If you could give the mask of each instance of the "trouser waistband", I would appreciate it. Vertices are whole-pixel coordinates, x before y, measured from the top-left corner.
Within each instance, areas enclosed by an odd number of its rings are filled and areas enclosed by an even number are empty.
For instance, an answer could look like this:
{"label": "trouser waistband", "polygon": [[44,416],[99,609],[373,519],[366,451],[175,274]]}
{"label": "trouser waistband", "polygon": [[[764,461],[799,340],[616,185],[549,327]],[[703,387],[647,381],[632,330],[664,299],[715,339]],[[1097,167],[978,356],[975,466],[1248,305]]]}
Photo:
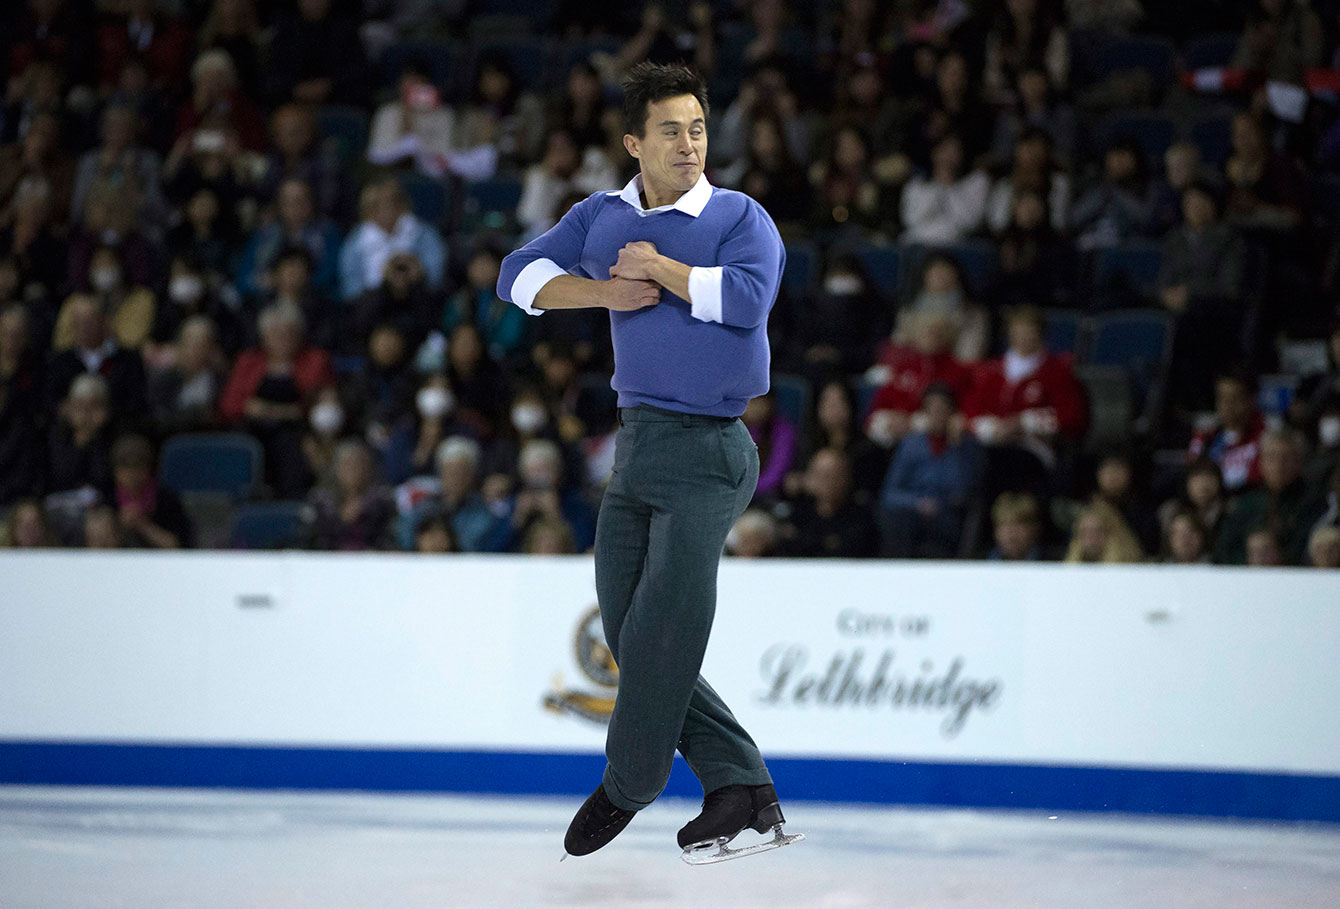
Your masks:
{"label": "trouser waistband", "polygon": [[685,426],[734,422],[738,418],[712,415],[681,412],[658,407],[651,405],[644,404],[633,407],[620,407],[617,412],[619,424],[622,425],[627,422],[679,422]]}

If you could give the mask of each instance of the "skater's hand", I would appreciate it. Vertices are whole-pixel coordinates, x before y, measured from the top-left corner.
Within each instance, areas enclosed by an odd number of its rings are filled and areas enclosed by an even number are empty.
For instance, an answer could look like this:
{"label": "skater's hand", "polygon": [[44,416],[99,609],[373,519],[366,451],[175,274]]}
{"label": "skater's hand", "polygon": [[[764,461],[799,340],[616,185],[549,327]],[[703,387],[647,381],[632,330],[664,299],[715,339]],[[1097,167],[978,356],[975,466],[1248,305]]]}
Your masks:
{"label": "skater's hand", "polygon": [[610,270],[611,277],[620,277],[636,280],[654,280],[654,270],[659,261],[660,257],[654,244],[644,241],[628,243],[619,251],[617,263]]}
{"label": "skater's hand", "polygon": [[603,282],[604,292],[603,307],[613,311],[631,311],[655,305],[660,301],[661,287],[647,280],[637,280],[616,276],[607,282]]}

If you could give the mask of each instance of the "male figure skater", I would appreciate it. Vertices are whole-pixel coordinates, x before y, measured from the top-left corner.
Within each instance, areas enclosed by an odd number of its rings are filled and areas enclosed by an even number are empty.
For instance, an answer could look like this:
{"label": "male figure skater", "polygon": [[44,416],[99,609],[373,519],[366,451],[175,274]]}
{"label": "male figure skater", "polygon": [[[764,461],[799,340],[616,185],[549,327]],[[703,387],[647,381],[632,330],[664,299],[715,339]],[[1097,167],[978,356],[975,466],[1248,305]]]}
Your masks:
{"label": "male figure skater", "polygon": [[586,855],[604,846],[663,791],[677,747],[703,785],[704,811],[678,833],[687,860],[693,847],[723,844],[747,827],[779,833],[783,818],[768,770],[755,744],[699,672],[713,621],[718,564],[726,535],[753,495],[759,470],[757,449],[739,418],[748,400],[767,391],[770,355],[765,326],[782,277],[784,249],[775,225],[759,204],[745,195],[711,186],[703,173],[707,148],[705,83],[683,66],[640,63],[624,82],[625,147],[641,171],[622,191],[598,193],[577,204],[550,231],[504,259],[498,284],[498,294],[534,316],[548,310],[596,307],[610,309],[620,423],[612,478],[600,507],[595,548],[596,584],[604,632],[620,671],[619,692],[609,725],[603,781],[576,814],[564,838],[567,854]]}

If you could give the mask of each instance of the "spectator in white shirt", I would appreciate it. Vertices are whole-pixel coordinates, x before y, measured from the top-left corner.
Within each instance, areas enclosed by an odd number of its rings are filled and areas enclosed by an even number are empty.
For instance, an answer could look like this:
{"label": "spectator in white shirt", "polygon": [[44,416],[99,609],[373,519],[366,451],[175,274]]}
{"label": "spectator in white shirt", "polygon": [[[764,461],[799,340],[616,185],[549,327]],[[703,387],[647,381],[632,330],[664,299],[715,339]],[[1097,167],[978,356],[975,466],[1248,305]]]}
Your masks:
{"label": "spectator in white shirt", "polygon": [[412,61],[403,69],[400,79],[398,98],[380,106],[373,119],[367,157],[373,164],[388,165],[411,163],[419,171],[431,177],[439,177],[449,170],[453,133],[453,117],[450,109],[442,105],[439,91],[432,82],[425,66]]}
{"label": "spectator in white shirt", "polygon": [[931,157],[932,165],[930,177],[919,175],[911,179],[904,190],[902,201],[902,216],[905,228],[903,241],[930,244],[951,244],[962,240],[981,227],[985,216],[989,179],[982,171],[964,174],[964,154],[961,140],[952,132],[935,144]]}
{"label": "spectator in white shirt", "polygon": [[591,145],[583,151],[578,145],[572,131],[563,126],[549,130],[546,138],[543,159],[527,168],[522,194],[517,209],[517,219],[528,236],[537,236],[556,223],[561,212],[560,205],[565,196],[575,191],[585,196],[603,190],[617,190],[618,175],[603,149]]}

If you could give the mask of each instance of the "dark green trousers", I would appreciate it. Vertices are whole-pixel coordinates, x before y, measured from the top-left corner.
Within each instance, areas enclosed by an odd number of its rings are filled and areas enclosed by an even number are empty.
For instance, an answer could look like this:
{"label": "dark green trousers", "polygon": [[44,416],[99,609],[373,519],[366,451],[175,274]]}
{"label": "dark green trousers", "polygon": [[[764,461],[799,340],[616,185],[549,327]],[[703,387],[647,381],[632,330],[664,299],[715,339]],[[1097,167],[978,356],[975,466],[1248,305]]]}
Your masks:
{"label": "dark green trousers", "polygon": [[605,636],[620,670],[618,694],[608,730],[604,787],[613,804],[633,811],[649,805],[665,787],[677,747],[707,792],[731,784],[761,785],[772,781],[757,747],[722,700],[699,674],[714,617],[718,566],[727,533],[753,497],[759,468],[757,449],[742,422],[641,406],[621,409],[613,474],[599,512],[595,548],[596,585]]}

